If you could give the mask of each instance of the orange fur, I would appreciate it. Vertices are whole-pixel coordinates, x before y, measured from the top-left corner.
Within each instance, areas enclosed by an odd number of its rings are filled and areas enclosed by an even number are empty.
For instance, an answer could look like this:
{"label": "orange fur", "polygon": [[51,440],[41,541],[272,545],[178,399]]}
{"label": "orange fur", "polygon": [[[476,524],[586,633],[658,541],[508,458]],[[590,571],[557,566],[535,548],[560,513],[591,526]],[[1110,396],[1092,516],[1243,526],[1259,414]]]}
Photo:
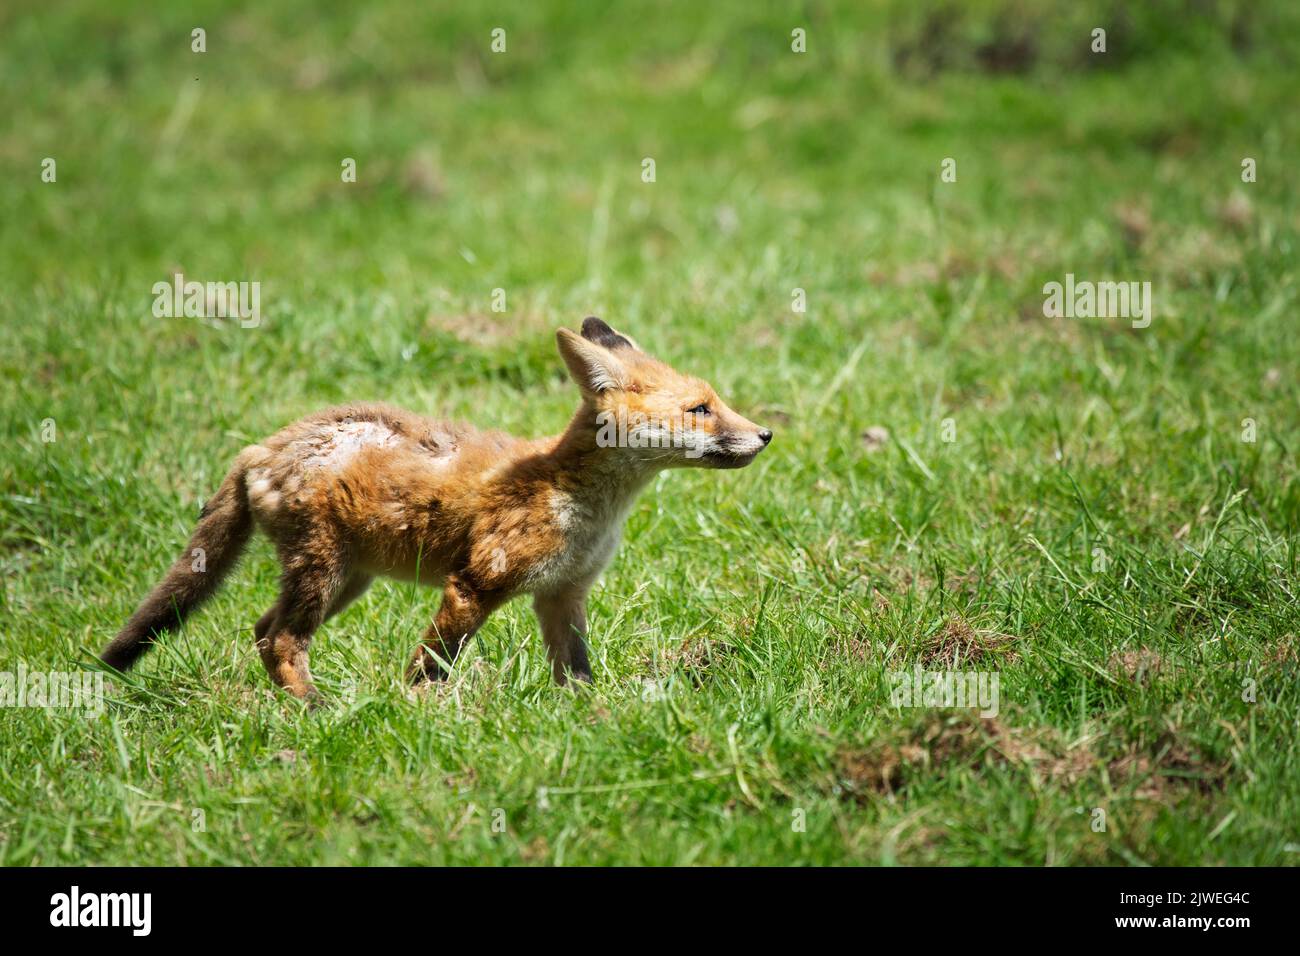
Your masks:
{"label": "orange fur", "polygon": [[[638,490],[660,469],[677,466],[740,467],[750,462],[772,436],[727,407],[708,385],[655,360],[598,319],[588,318],[581,337],[564,328],[557,333],[559,349],[582,394],[582,404],[562,435],[530,440],[436,421],[383,404],[347,405],[312,414],[241,452],[217,495],[209,502],[187,550],[101,655],[105,662],[125,670],[155,638],[200,605],[234,564],[255,523],[275,544],[283,569],[280,599],[254,626],[255,640],[272,681],[300,698],[314,696],[307,651],[318,625],[361,595],[379,575],[442,586],[442,604],[407,670],[413,681],[438,678],[493,610],[516,594],[531,593],[556,681],[591,679],[585,642],[585,595],[617,547],[622,522]],[[610,420],[632,421],[632,432],[654,436],[644,448],[634,439],[610,442]],[[189,555],[196,548],[206,553],[206,569],[193,571]]]}

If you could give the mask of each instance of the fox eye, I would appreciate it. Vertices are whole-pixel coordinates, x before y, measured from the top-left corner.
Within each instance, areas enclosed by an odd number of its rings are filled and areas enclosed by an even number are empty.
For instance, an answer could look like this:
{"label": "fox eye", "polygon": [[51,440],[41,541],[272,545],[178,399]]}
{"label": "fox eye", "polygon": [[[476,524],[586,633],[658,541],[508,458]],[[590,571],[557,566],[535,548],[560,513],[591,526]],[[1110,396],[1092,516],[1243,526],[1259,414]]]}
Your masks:
{"label": "fox eye", "polygon": [[701,404],[687,410],[688,414],[704,415],[706,416],[711,414],[710,407],[706,404]]}

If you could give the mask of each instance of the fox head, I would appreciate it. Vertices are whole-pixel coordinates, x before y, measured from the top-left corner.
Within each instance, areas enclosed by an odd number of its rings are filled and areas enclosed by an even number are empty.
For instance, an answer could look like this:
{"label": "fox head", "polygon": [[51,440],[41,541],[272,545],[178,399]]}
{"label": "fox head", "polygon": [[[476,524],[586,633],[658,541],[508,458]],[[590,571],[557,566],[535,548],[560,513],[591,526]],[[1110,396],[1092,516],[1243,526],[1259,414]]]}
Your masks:
{"label": "fox head", "polygon": [[772,440],[772,432],[744,418],[726,405],[707,382],[679,372],[644,353],[631,338],[616,331],[597,317],[584,319],[580,336],[565,327],[556,331],[559,351],[584,398],[584,414],[593,413],[597,429],[597,444],[656,467],[740,468],[750,463]]}

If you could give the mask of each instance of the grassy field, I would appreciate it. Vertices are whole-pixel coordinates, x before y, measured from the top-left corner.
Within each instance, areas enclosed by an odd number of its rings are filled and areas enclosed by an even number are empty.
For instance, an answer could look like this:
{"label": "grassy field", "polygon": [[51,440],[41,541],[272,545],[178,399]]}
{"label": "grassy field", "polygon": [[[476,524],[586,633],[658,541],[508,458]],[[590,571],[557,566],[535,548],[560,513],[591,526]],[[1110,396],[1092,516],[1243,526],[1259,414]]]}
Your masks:
{"label": "grassy field", "polygon": [[[1278,2],[1025,3],[352,3],[42,4],[21,0],[0,9],[0,420],[0,672],[94,669],[93,656],[175,557],[236,451],[304,413],[341,400],[375,399],[524,434],[558,433],[576,405],[552,333],[596,313],[675,366],[708,378],[735,409],[778,433],[751,469],[665,473],[639,501],[591,606],[593,691],[553,688],[527,601],[497,612],[440,691],[412,700],[401,670],[436,608],[436,593],[385,582],[317,634],[312,667],[331,704],[313,712],[272,691],[252,642],[252,624],[275,596],[277,565],[261,539],[218,597],[126,679],[111,679],[105,713],[14,706],[0,715],[0,864],[1288,864],[1300,861],[1297,367],[1300,9]],[[191,280],[260,281],[262,322],[154,316],[152,286],[180,270]],[[1151,282],[1153,321],[1045,317],[1043,285],[1066,278]],[[997,674],[998,715],[891,703],[892,674],[917,668]],[[1090,52],[1093,28],[1107,28],[1107,53]]]}

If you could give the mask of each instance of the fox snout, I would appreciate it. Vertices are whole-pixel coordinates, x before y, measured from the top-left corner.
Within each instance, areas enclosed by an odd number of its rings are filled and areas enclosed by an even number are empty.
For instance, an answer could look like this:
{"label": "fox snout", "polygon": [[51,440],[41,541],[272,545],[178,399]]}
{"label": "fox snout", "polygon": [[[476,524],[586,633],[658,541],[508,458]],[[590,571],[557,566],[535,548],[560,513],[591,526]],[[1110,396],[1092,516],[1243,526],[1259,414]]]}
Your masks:
{"label": "fox snout", "polygon": [[761,427],[737,415],[739,422],[717,432],[703,457],[703,464],[716,468],[740,468],[750,464],[762,450],[769,445],[774,433],[769,429]]}

